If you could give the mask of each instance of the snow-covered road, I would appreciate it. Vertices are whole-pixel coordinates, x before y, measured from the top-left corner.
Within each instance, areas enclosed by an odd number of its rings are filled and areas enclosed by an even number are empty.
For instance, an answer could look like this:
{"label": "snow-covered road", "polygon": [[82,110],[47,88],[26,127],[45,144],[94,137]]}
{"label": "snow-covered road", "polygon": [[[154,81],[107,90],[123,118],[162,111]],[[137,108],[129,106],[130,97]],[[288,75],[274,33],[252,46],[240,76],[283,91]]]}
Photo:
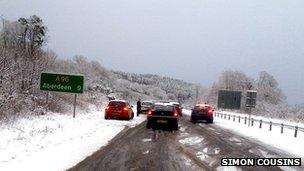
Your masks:
{"label": "snow-covered road", "polygon": [[68,171],[115,170],[147,170],[151,171],[158,170],[181,171],[216,170],[251,170],[268,171],[291,170],[303,170],[303,167],[258,166],[258,165],[246,167],[247,166],[238,166],[234,167],[228,166],[221,166],[221,159],[225,157],[238,158],[242,157],[253,158],[275,157],[280,158],[294,156],[280,150],[256,141],[250,138],[246,138],[226,129],[222,128],[215,124],[207,124],[205,123],[191,124],[189,116],[184,116],[180,119],[179,126],[179,130],[171,132],[158,130],[146,129],[145,122],[135,127],[121,133],[104,148],[98,151]]}

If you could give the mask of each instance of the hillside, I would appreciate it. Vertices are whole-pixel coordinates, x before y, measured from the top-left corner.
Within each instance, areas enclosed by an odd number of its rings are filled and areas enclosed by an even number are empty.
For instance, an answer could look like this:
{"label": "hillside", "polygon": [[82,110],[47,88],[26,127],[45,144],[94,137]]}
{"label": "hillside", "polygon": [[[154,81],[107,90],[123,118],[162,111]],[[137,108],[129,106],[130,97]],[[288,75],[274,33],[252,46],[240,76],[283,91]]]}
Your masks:
{"label": "hillside", "polygon": [[[139,74],[116,71],[113,72],[117,78],[117,81],[120,85],[120,87],[124,87],[124,90],[133,94],[137,94],[142,97],[137,97],[142,99],[165,100],[171,100],[178,101],[181,103],[191,104],[195,103],[198,97],[202,97],[203,94],[207,92],[205,90],[202,86],[195,84],[172,78],[155,75],[149,74]],[[136,96],[125,96],[131,100],[136,100]]]}

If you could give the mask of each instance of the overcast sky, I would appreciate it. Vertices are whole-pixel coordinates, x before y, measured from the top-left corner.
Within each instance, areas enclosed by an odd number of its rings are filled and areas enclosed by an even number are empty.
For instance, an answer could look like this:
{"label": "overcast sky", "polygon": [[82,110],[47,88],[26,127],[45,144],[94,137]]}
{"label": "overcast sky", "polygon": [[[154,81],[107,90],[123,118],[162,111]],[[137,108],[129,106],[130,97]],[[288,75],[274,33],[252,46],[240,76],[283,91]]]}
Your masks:
{"label": "overcast sky", "polygon": [[253,77],[257,77],[260,71],[267,71],[276,78],[287,97],[290,104],[303,103],[304,93],[304,4],[304,0],[48,0],[0,0],[0,16],[10,20],[16,20],[21,16],[28,17],[34,13],[43,19],[48,28],[49,39],[47,47],[53,50],[61,57],[70,58],[77,54],[85,56],[90,59],[99,61],[106,67],[110,69],[139,73],[150,73],[169,76],[208,86],[217,80],[222,71],[229,69],[239,70]]}

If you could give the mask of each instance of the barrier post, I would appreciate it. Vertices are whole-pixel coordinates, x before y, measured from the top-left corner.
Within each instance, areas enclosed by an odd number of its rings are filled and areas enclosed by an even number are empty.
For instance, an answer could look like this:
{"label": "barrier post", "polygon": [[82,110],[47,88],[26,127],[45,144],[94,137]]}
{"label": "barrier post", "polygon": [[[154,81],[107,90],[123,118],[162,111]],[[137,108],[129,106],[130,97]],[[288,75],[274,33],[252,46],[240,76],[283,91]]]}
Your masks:
{"label": "barrier post", "polygon": [[295,126],[295,130],[294,137],[297,137],[298,127],[299,126]]}

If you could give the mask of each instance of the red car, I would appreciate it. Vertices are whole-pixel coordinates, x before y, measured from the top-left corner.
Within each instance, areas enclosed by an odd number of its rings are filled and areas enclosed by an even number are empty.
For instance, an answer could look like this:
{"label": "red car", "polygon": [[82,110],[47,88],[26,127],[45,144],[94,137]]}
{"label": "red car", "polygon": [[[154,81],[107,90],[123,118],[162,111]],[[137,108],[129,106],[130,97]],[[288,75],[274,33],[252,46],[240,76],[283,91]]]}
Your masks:
{"label": "red car", "polygon": [[196,122],[205,120],[209,123],[213,123],[213,118],[214,108],[211,106],[207,104],[198,104],[192,109],[190,121],[193,123],[197,123]]}
{"label": "red car", "polygon": [[129,103],[123,100],[111,100],[105,109],[105,119],[113,119],[111,118],[120,119],[124,119],[128,120],[133,119],[134,115],[132,108],[134,106],[130,106]]}

